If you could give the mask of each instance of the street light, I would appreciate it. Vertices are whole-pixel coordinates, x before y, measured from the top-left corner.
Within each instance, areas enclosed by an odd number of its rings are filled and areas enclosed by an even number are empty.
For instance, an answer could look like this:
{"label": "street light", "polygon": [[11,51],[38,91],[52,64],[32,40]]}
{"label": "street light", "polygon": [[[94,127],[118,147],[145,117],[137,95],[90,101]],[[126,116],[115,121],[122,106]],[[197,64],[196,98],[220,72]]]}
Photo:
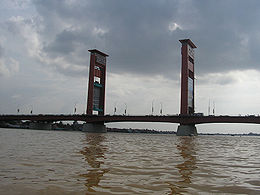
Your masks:
{"label": "street light", "polygon": [[30,112],[32,115],[33,111],[33,105],[31,105],[31,110]]}
{"label": "street light", "polygon": [[127,113],[127,104],[125,102],[125,116]]}
{"label": "street light", "polygon": [[116,101],[114,104],[114,116],[116,113],[116,109],[117,111],[116,106]]}
{"label": "street light", "polygon": [[19,114],[20,110],[19,106],[20,108],[20,103],[17,107],[17,114]]}
{"label": "street light", "polygon": [[77,103],[75,103],[74,106],[74,114],[76,114],[76,107]]}
{"label": "street light", "polygon": [[213,100],[213,114],[215,117],[215,102]]}
{"label": "street light", "polygon": [[210,100],[209,98],[208,109],[208,115],[210,115]]}
{"label": "street light", "polygon": [[152,100],[152,109],[151,107],[152,114],[153,116],[154,108],[154,100]]}

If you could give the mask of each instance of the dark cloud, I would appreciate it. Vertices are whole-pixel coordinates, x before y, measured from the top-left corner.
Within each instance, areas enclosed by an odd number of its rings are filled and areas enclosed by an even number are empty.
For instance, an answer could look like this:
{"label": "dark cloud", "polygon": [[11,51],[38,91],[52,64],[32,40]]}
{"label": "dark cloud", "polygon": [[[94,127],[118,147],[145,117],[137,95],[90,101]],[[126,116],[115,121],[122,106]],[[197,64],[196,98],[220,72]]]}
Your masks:
{"label": "dark cloud", "polygon": [[[197,62],[199,71],[203,73],[214,72],[223,72],[236,69],[236,70],[251,69],[259,69],[259,61],[260,56],[259,49],[260,39],[259,35],[260,24],[257,19],[260,15],[259,9],[260,5],[260,1],[209,1],[205,2],[199,1],[194,1],[194,6],[199,7],[200,9],[200,17],[198,29],[192,34],[198,46],[197,52],[199,53],[199,58]],[[258,55],[254,54],[258,53]]]}
{"label": "dark cloud", "polygon": [[56,36],[55,41],[44,47],[44,51],[55,56],[55,54],[63,55],[67,55],[74,51],[75,49],[75,44],[74,44],[77,40],[78,39],[76,34],[70,31],[66,30],[65,30]]}
{"label": "dark cloud", "polygon": [[[169,24],[173,18],[173,13],[177,13],[177,8],[172,1],[167,1],[149,3],[149,1],[135,1],[131,2],[109,1],[93,1],[81,6],[75,10],[75,6],[69,6],[59,1],[59,8],[54,7],[55,1],[36,1],[36,7],[38,11],[44,19],[47,29],[58,26],[52,23],[54,23],[62,18],[66,22],[72,27],[68,29],[57,29],[57,33],[54,39],[45,45],[44,50],[50,57],[55,57],[62,56],[71,60],[80,60],[88,64],[89,61],[86,57],[87,50],[91,48],[97,48],[102,50],[110,55],[109,64],[111,72],[128,72],[144,74],[162,74],[170,72],[177,75],[174,67],[179,66],[179,46],[178,39],[174,38],[173,34],[180,34],[181,30],[171,33],[168,29]],[[79,46],[84,50],[85,55],[76,55],[81,52],[76,50]],[[166,6],[167,2],[170,6]],[[74,56],[69,56],[73,53]]]}
{"label": "dark cloud", "polygon": [[[191,38],[198,47],[196,50],[196,68],[197,74],[202,75],[206,73],[219,72],[242,69],[259,69],[259,63],[260,59],[259,47],[260,39],[259,35],[260,25],[258,21],[260,14],[259,9],[260,5],[259,1],[176,1],[164,0],[160,1],[142,0],[123,1],[113,0],[78,1],[69,3],[65,1],[51,0],[34,0],[36,9],[43,20],[44,29],[40,34],[47,40],[43,51],[51,58],[62,57],[70,64],[76,64],[84,67],[89,62],[87,52],[91,48],[97,48],[109,54],[109,70],[113,72],[123,73],[124,72],[146,75],[154,75],[159,74],[175,78],[179,78],[180,62],[180,44],[178,40],[184,38]],[[168,26],[173,22],[180,26],[176,30],[170,31]]]}

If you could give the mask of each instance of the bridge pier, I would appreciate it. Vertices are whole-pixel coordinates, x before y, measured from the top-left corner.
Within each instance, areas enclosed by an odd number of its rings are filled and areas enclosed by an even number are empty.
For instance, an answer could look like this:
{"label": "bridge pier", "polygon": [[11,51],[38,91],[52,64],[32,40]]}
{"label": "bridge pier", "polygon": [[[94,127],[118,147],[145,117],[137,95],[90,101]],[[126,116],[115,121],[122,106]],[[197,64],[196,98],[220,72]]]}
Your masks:
{"label": "bridge pier", "polygon": [[179,136],[196,136],[198,135],[197,130],[195,125],[185,125],[181,124],[178,126],[177,133],[176,135]]}
{"label": "bridge pier", "polygon": [[45,122],[30,122],[29,125],[29,129],[42,130],[52,130],[52,123],[48,122],[47,123]]}
{"label": "bridge pier", "polygon": [[82,131],[85,132],[100,133],[105,133],[107,132],[106,125],[105,127],[104,123],[84,123],[83,126]]}

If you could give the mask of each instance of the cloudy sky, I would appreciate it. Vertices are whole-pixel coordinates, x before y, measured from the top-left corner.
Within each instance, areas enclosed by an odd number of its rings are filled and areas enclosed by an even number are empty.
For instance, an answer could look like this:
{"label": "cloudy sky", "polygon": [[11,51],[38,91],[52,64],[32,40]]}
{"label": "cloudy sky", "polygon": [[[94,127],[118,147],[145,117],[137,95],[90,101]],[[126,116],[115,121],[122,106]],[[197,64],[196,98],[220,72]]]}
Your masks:
{"label": "cloudy sky", "polygon": [[[114,105],[117,107],[117,114],[123,113],[126,105],[128,114],[151,114],[151,105],[154,104],[154,113],[158,114],[162,104],[164,114],[179,114],[180,100],[180,68],[181,58],[180,51],[181,45],[178,40],[189,38],[196,44],[195,59],[196,88],[195,92],[196,112],[204,112],[207,116],[209,101],[211,106],[211,114],[214,103],[216,115],[235,115],[260,114],[260,0],[213,0],[209,1],[197,0],[86,0],[1,0],[0,5],[0,114],[16,114],[19,107],[21,113],[28,114],[33,108],[33,113],[60,113],[71,114],[76,104],[78,114],[86,111],[86,95],[88,78],[89,56],[88,49],[96,48],[108,54],[107,71],[106,106],[106,114],[113,114]],[[260,125],[223,124],[197,125],[199,132],[260,132]],[[167,124],[120,123],[108,125],[118,127],[133,127],[176,130],[177,125]]]}

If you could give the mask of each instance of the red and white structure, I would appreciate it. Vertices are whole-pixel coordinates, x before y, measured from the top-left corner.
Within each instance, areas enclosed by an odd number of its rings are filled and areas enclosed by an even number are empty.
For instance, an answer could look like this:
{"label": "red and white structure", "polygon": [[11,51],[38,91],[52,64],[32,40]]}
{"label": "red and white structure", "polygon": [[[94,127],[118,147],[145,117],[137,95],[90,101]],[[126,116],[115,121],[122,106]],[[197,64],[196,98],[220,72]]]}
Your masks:
{"label": "red and white structure", "polygon": [[98,115],[104,115],[105,111],[105,94],[106,74],[106,57],[108,57],[108,55],[98,50],[94,49],[90,50],[88,50],[90,53],[90,57],[89,78],[88,88],[87,107],[87,112],[86,110],[87,115],[93,115],[95,111]]}

